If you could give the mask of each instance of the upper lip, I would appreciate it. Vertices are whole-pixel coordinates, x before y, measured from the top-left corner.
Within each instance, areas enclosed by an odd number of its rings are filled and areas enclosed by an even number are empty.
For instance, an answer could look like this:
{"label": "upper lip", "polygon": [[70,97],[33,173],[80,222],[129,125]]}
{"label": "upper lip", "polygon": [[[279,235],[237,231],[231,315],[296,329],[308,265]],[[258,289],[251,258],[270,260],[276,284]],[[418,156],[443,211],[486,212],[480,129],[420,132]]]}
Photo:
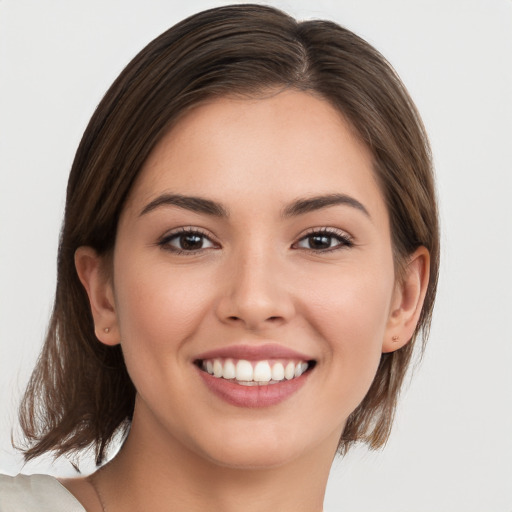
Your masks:
{"label": "upper lip", "polygon": [[203,360],[219,358],[225,358],[242,359],[255,361],[269,359],[293,359],[307,361],[312,360],[312,358],[304,354],[284,346],[274,343],[259,344],[261,345],[247,344],[240,344],[213,349],[197,356],[195,360]]}

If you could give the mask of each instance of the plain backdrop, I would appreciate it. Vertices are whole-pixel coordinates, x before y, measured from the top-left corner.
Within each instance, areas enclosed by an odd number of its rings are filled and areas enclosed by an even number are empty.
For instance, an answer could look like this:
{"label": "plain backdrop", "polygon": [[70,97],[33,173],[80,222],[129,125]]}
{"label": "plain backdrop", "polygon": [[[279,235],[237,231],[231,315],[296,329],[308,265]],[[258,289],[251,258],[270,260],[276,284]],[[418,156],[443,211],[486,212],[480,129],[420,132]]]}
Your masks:
{"label": "plain backdrop", "polygon": [[[440,198],[443,250],[439,292],[431,337],[424,360],[403,395],[391,439],[383,452],[371,453],[359,448],[334,465],[326,497],[326,511],[377,512],[512,512],[512,504],[512,150],[512,0],[296,0],[268,2],[300,18],[329,18],[362,35],[385,55],[400,74],[422,114],[433,145]],[[53,464],[47,459],[23,467],[21,458],[11,446],[11,430],[16,423],[16,407],[38,353],[49,316],[55,282],[55,258],[67,176],[78,143],[87,122],[106,89],[128,61],[149,41],[188,14],[230,2],[149,0],[0,0],[0,473],[45,472],[57,475],[74,474],[66,460]],[[296,411],[298,420],[309,411]]]}

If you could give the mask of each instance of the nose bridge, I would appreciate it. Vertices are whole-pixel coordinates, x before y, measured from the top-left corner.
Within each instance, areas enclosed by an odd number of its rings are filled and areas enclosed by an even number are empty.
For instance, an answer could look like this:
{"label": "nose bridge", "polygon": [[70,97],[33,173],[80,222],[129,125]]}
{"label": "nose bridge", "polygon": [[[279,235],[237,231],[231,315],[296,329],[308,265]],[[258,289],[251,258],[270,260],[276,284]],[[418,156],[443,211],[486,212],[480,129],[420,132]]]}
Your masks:
{"label": "nose bridge", "polygon": [[260,328],[270,324],[281,323],[290,318],[293,313],[292,298],[287,292],[284,280],[282,256],[268,237],[260,237],[259,241],[255,240],[233,250],[228,266],[227,286],[225,292],[221,298],[219,312],[222,320],[232,322],[243,323],[247,328],[254,329]]}

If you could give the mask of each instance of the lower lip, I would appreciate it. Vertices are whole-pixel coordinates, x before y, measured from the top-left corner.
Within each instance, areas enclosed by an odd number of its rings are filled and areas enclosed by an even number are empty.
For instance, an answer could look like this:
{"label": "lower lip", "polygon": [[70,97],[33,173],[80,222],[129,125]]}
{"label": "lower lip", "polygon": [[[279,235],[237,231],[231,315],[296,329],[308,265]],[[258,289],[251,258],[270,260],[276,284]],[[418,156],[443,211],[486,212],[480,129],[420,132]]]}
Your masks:
{"label": "lower lip", "polygon": [[310,370],[299,377],[274,384],[251,386],[242,385],[222,378],[217,378],[199,369],[198,370],[203,380],[211,391],[220,398],[232,405],[249,408],[259,408],[266,407],[278,404],[286,400],[298,391],[305,383],[310,373]]}

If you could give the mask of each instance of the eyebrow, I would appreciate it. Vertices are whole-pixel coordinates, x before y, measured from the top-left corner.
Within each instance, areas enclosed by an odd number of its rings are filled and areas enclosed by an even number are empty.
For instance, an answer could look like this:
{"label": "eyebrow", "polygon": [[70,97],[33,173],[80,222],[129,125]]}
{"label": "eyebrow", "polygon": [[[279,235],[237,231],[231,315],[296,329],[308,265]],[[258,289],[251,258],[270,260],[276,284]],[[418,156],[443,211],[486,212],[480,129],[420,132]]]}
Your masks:
{"label": "eyebrow", "polygon": [[227,210],[220,204],[214,201],[200,197],[186,196],[179,194],[162,194],[145,206],[141,212],[140,216],[144,215],[162,206],[175,206],[195,212],[222,218],[226,218],[229,216]]}
{"label": "eyebrow", "polygon": [[335,194],[322,195],[306,198],[297,199],[284,209],[283,213],[283,217],[289,217],[298,216],[310,212],[322,209],[327,207],[339,205],[344,205],[352,207],[364,213],[367,217],[371,219],[371,217],[368,211],[363,204],[356,199],[348,195],[335,193]]}
{"label": "eyebrow", "polygon": [[[142,210],[139,216],[144,215],[162,206],[176,206],[191,211],[221,218],[229,218],[229,213],[225,207],[219,203],[212,200],[195,196],[187,196],[180,194],[162,194],[145,206]],[[367,217],[371,219],[370,214],[363,204],[354,198],[345,194],[339,194],[337,193],[297,199],[282,210],[282,217],[286,218],[298,216],[325,208],[338,205],[344,205],[352,207],[364,213]]]}

